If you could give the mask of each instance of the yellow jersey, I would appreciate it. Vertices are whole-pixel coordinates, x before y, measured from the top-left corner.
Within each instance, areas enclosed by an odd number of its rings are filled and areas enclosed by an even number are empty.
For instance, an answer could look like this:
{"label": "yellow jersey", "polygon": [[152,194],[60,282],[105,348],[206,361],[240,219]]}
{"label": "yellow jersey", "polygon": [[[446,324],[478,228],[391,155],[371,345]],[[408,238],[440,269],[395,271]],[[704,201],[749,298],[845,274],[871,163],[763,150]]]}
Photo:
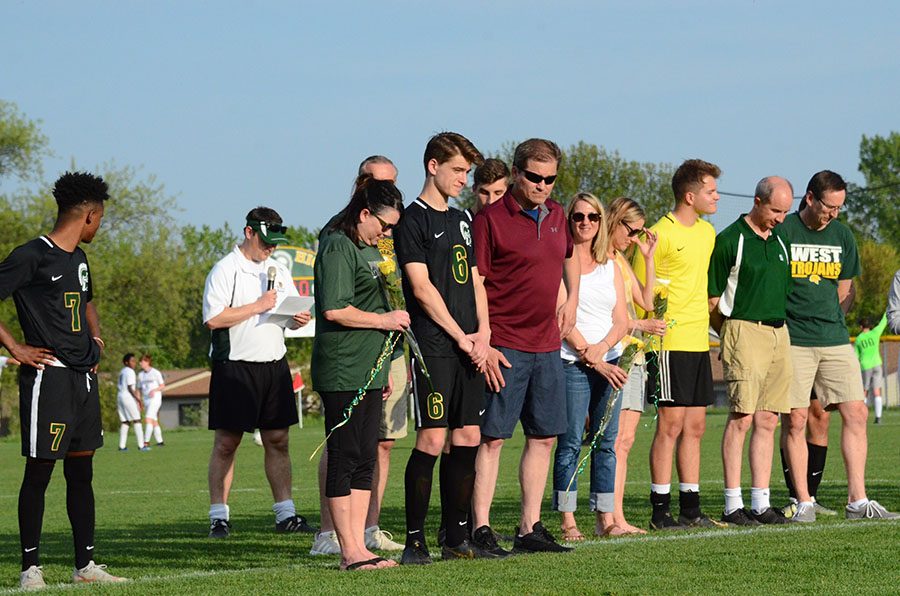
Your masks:
{"label": "yellow jersey", "polygon": [[[712,225],[700,218],[691,226],[683,226],[670,211],[650,228],[659,236],[654,258],[657,285],[668,287],[668,306],[665,317],[670,326],[663,340],[662,349],[671,351],[702,352],[709,350],[709,319],[707,286],[709,261],[715,244],[715,231]],[[646,279],[644,259],[638,250],[635,258],[634,269],[636,275],[643,283]]]}

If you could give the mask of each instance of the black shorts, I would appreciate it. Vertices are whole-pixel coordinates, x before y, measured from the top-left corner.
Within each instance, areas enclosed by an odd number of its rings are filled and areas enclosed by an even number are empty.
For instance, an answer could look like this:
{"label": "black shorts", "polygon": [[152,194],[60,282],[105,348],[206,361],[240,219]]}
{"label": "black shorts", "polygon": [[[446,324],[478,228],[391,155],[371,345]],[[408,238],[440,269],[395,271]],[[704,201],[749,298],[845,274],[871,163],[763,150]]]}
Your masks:
{"label": "black shorts", "polygon": [[434,395],[415,357],[411,359],[411,364],[413,384],[416,428],[446,428],[455,429],[473,425],[480,426],[485,406],[485,383],[484,376],[478,372],[466,355],[454,355],[447,357],[426,356],[425,362],[433,383]]}
{"label": "black shorts", "polygon": [[299,419],[289,366],[286,358],[273,362],[213,361],[210,384],[208,429],[220,429],[238,432],[252,432],[257,428],[263,430],[284,429],[297,423]]}
{"label": "black shorts", "polygon": [[345,420],[347,408],[356,396],[357,392],[320,392],[324,407],[328,459],[326,472],[325,493],[328,498],[347,496],[354,490],[371,490],[374,470],[377,457],[379,424],[382,416],[382,388],[368,390],[361,401],[352,410],[349,420],[328,436],[330,430]]}
{"label": "black shorts", "polygon": [[19,378],[22,455],[26,457],[46,459],[63,459],[68,452],[93,451],[103,445],[99,397],[96,375],[60,367],[47,366],[42,370],[22,365]]}
{"label": "black shorts", "polygon": [[648,403],[655,403],[659,407],[671,406],[682,407],[705,407],[714,403],[714,395],[709,352],[663,351],[657,353],[651,353],[647,359],[648,369],[647,392]]}

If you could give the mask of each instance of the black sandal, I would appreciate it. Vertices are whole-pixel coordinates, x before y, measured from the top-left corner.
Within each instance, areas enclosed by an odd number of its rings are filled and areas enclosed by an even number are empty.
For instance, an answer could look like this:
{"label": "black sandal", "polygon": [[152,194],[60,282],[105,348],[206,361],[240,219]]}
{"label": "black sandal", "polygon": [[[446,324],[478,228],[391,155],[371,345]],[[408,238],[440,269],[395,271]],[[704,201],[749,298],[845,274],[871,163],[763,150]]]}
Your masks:
{"label": "black sandal", "polygon": [[377,568],[377,564],[385,559],[381,557],[377,557],[372,559],[360,561],[347,565],[342,571],[354,571],[358,569],[367,565],[371,565]]}

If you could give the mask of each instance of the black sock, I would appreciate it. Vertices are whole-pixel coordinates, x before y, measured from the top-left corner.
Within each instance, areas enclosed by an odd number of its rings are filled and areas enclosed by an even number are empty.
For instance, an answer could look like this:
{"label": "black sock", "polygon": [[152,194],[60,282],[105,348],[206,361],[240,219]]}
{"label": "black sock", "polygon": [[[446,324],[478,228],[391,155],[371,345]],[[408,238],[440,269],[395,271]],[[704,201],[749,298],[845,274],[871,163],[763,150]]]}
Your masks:
{"label": "black sock", "polygon": [[807,442],[808,452],[808,489],[811,497],[816,498],[818,488],[822,479],[825,466],[827,451],[827,446],[823,446],[817,445]]}
{"label": "black sock", "polygon": [[452,502],[452,496],[448,491],[451,483],[447,480],[447,474],[449,466],[450,453],[442,453],[438,464],[439,470],[439,489],[441,512],[441,517],[440,528],[446,530],[447,526],[447,512]]}
{"label": "black sock", "polygon": [[20,490],[18,504],[18,515],[20,539],[22,551],[22,571],[26,570],[33,565],[39,565],[39,550],[45,499],[45,493],[54,468],[54,460],[39,460],[28,458],[25,465],[23,480]]}
{"label": "black sock", "polygon": [[700,497],[699,492],[689,491],[680,491],[679,495],[680,515],[690,519],[694,519],[701,516],[700,501]]}
{"label": "black sock", "polygon": [[[475,480],[475,463],[478,447],[451,446],[447,467],[446,478],[448,485],[446,492],[448,496],[448,506],[444,513],[446,521],[446,545],[456,547],[467,538],[468,520]],[[442,488],[442,494],[446,491]]]}
{"label": "black sock", "polygon": [[669,493],[664,494],[656,493],[651,491],[650,498],[653,511],[652,516],[653,519],[658,519],[664,516],[670,512],[670,506],[671,494]]}
{"label": "black sock", "polygon": [[66,497],[67,513],[71,524],[75,551],[75,569],[81,569],[89,564],[93,558],[94,549],[95,508],[92,484],[92,456],[65,458],[64,463],[64,472],[67,484]]}
{"label": "black sock", "polygon": [[796,500],[797,498],[796,493],[792,479],[790,467],[784,448],[780,448],[780,452],[783,472],[786,487],[787,487],[790,497]]}
{"label": "black sock", "polygon": [[405,497],[407,532],[406,544],[410,545],[416,541],[426,544],[424,533],[424,525],[428,510],[433,479],[433,469],[438,457],[425,453],[414,448],[411,452],[405,472]]}

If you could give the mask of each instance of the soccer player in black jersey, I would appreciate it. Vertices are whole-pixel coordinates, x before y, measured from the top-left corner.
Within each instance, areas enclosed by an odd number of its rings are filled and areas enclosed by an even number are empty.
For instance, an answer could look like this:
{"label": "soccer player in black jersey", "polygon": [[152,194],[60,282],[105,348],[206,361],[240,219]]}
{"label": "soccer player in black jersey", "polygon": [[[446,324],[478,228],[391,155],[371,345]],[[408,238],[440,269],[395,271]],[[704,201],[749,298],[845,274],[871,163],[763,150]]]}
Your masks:
{"label": "soccer player in black jersey", "polygon": [[451,448],[441,469],[440,486],[443,524],[447,531],[442,553],[443,559],[499,556],[474,547],[467,538],[467,525],[474,480],[475,459],[480,441],[480,423],[484,397],[484,379],[479,371],[485,364],[489,348],[489,332],[486,295],[477,270],[472,242],[470,215],[448,205],[449,198],[457,196],[465,186],[471,165],[483,163],[482,155],[467,138],[455,133],[445,132],[431,137],[423,154],[426,177],[421,194],[406,210],[394,232],[396,254],[403,269],[404,291],[411,324],[433,382],[433,393],[417,362],[412,364],[414,384],[417,438],[405,471],[405,496],[407,527],[406,547],[401,560],[402,564],[425,564],[431,562],[424,534],[424,524],[430,499],[434,465],[442,451],[449,427]]}
{"label": "soccer player in black jersey", "polygon": [[22,558],[21,588],[37,589],[45,586],[38,558],[44,507],[44,498],[56,461],[62,458],[67,487],[66,504],[75,544],[75,567],[73,579],[76,583],[125,581],[106,572],[106,566],[94,564],[94,507],[92,458],[95,450],[103,445],[96,370],[103,345],[97,312],[92,302],[92,279],[86,256],[78,244],[92,242],[104,215],[104,201],[109,198],[107,184],[99,177],[85,173],[66,173],[57,180],[52,191],[59,208],[54,230],[14,249],[0,265],[0,300],[13,295],[24,340],[20,342],[0,323],[0,342],[21,364],[19,383],[22,451],[27,460],[18,503],[18,511]]}

